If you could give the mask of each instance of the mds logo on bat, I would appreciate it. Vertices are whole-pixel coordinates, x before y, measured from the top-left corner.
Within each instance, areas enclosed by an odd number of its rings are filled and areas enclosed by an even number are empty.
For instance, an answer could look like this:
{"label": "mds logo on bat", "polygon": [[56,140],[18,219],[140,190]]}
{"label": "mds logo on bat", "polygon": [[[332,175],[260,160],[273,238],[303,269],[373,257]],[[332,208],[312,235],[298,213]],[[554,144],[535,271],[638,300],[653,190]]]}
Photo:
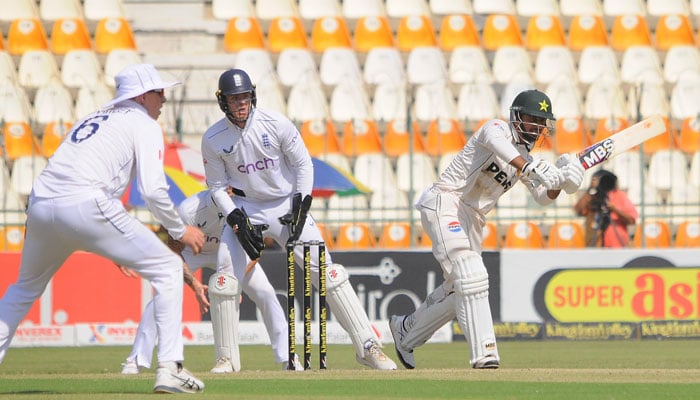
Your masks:
{"label": "mds logo on bat", "polygon": [[612,139],[608,138],[587,148],[579,153],[578,157],[582,165],[586,170],[608,159],[611,155],[614,149],[614,142]]}

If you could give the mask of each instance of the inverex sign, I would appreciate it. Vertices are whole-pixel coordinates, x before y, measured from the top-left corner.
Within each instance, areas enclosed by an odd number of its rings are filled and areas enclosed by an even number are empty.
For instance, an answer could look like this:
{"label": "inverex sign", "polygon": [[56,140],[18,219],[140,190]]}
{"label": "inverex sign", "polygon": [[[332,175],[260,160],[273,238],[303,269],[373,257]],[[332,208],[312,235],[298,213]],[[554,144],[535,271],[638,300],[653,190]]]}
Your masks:
{"label": "inverex sign", "polygon": [[585,249],[573,251],[527,251],[505,250],[501,253],[501,320],[505,322],[543,322],[548,321],[571,322],[627,322],[700,319],[700,259],[698,250],[680,249],[625,249],[619,250],[603,249]]}

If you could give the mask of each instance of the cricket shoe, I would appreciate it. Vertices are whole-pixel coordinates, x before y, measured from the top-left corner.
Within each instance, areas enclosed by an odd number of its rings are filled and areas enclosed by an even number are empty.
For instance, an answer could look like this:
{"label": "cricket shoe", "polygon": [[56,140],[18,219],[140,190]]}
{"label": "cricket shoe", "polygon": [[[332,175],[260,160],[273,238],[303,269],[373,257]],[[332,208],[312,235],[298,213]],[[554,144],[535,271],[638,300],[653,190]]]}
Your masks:
{"label": "cricket shoe", "polygon": [[216,360],[216,364],[215,365],[210,371],[212,373],[219,373],[217,374],[226,373],[233,373],[234,371],[231,361],[227,358],[225,357],[221,357]]}
{"label": "cricket shoe", "polygon": [[191,394],[204,392],[204,383],[200,380],[194,377],[189,371],[184,368],[181,363],[177,363],[175,368],[167,367],[159,367],[156,372],[156,379],[154,387],[154,393],[189,393]]}
{"label": "cricket shoe", "polygon": [[[298,355],[295,354],[294,357],[293,363],[294,365],[294,369],[292,370],[299,371],[303,371],[304,369],[302,365],[299,361]],[[290,370],[288,361],[286,361],[280,364],[282,364],[282,369],[285,370]]]}
{"label": "cricket shoe", "polygon": [[499,361],[497,357],[493,355],[487,355],[478,360],[471,366],[475,369],[495,369],[499,368]]}
{"label": "cricket shoe", "polygon": [[123,375],[136,375],[140,373],[140,370],[138,365],[135,360],[126,360],[126,362],[121,364],[122,368],[121,373]]}
{"label": "cricket shoe", "polygon": [[415,360],[413,350],[404,350],[401,345],[406,332],[404,331],[403,322],[406,316],[396,315],[392,315],[389,324],[395,346],[395,349],[399,360],[406,369],[415,369]]}
{"label": "cricket shoe", "polygon": [[375,340],[369,339],[364,346],[364,357],[356,356],[357,361],[362,364],[371,368],[379,370],[396,370],[397,368],[396,364],[389,358],[385,355]]}

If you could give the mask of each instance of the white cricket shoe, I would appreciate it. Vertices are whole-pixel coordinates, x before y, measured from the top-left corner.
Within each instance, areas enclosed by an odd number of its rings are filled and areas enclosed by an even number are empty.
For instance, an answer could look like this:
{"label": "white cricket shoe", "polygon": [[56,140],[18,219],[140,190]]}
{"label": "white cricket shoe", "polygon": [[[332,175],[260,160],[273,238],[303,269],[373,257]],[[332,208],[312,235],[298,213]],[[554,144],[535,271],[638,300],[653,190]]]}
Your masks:
{"label": "white cricket shoe", "polygon": [[[298,355],[295,354],[293,364],[294,362],[294,370],[297,371],[302,371],[304,370],[303,366],[299,361]],[[282,369],[285,370],[290,370],[289,367],[289,363],[290,362],[286,361],[281,363],[282,365]]]}
{"label": "white cricket shoe", "polygon": [[140,373],[140,370],[138,365],[135,360],[126,360],[126,362],[121,364],[122,368],[121,374],[126,375],[136,375]]}
{"label": "white cricket shoe", "polygon": [[405,335],[405,331],[403,325],[403,323],[405,316],[397,315],[393,315],[390,319],[390,328],[393,338],[397,355],[403,366],[407,369],[415,369],[415,360],[413,350],[404,350],[401,345],[401,343]]}
{"label": "white cricket shoe", "polygon": [[396,370],[397,368],[396,364],[389,358],[385,355],[379,346],[375,341],[370,339],[364,344],[364,357],[361,358],[356,355],[357,361],[362,364],[371,368],[379,370]]}
{"label": "white cricket shoe", "polygon": [[216,360],[216,364],[215,365],[210,371],[212,373],[230,373],[234,372],[234,370],[231,362],[228,358],[224,357],[221,357]]}
{"label": "white cricket shoe", "polygon": [[498,369],[500,364],[498,358],[494,355],[486,355],[480,359],[475,362],[472,367],[475,369]]}
{"label": "white cricket shoe", "polygon": [[154,393],[189,393],[191,394],[204,392],[204,383],[195,377],[178,362],[174,370],[168,367],[159,367],[156,372],[156,379],[154,387]]}

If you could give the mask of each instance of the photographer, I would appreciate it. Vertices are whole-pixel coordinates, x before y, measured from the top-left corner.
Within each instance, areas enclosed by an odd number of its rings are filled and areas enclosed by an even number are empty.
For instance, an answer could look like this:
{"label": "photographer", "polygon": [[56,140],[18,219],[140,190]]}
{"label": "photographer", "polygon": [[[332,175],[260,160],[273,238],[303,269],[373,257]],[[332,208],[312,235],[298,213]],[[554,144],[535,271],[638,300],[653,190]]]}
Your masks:
{"label": "photographer", "polygon": [[628,225],[634,225],[638,216],[637,210],[624,191],[618,190],[618,177],[608,170],[599,170],[593,175],[589,189],[579,200],[574,207],[577,214],[586,217],[585,230],[587,247],[601,247],[616,248],[627,247],[629,240]]}

